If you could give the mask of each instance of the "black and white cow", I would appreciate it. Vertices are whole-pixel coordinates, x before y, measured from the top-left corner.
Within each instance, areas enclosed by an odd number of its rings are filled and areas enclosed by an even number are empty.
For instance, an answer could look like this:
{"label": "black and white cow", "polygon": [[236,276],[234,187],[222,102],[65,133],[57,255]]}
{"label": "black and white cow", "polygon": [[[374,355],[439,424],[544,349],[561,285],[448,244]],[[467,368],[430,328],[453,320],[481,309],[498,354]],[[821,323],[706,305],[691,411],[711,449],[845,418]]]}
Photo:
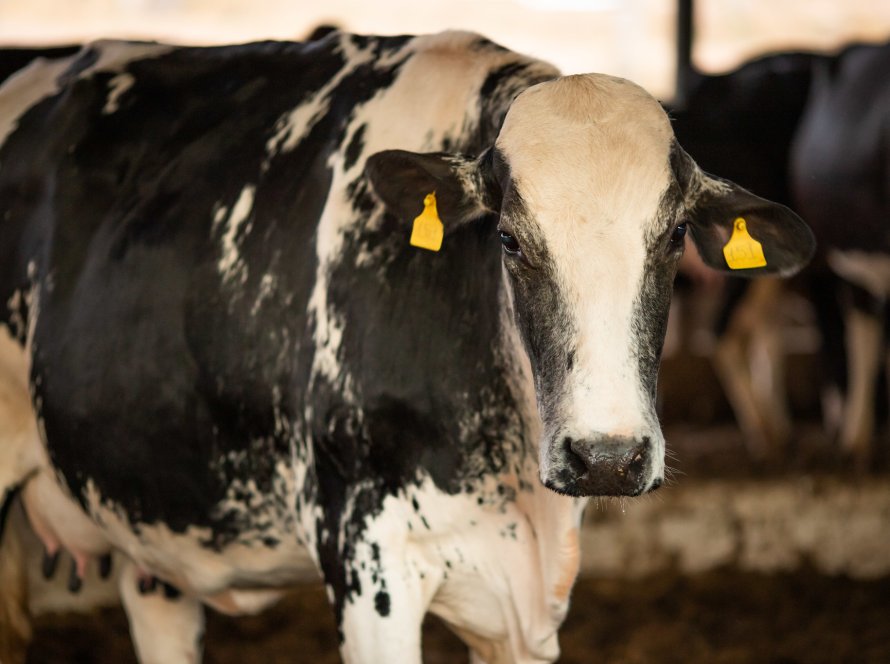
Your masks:
{"label": "black and white cow", "polygon": [[[318,566],[330,592],[347,662],[419,662],[420,624],[426,610],[439,614],[485,662],[553,661],[558,655],[557,634],[579,564],[578,528],[585,495],[640,495],[662,484],[665,446],[652,403],[672,284],[687,225],[706,263],[725,271],[723,245],[740,215],[763,246],[768,265],[745,272],[790,274],[812,255],[813,236],[794,214],[702,172],[674,140],[668,118],[656,101],[633,83],[603,75],[560,77],[554,68],[463,32],[421,37],[370,37],[335,34],[320,41],[199,48],[105,42],[93,44],[68,61],[39,63],[0,90],[0,288],[3,307],[0,343],[0,488],[19,485],[33,526],[49,548],[65,547],[79,563],[116,548],[129,557],[120,588],[142,662],[197,661],[204,604],[232,613],[260,610],[309,563]],[[441,252],[410,247],[411,222],[434,191],[445,232]],[[152,576],[183,592],[175,601],[147,591]]]}
{"label": "black and white cow", "polygon": [[[875,425],[875,388],[878,377],[883,373],[886,349],[884,319],[890,288],[890,78],[890,42],[882,45],[856,45],[845,50],[834,59],[822,61],[815,67],[812,91],[791,151],[791,172],[795,207],[812,219],[828,267],[848,285],[841,301],[845,308],[845,329],[848,366],[848,391],[839,440],[860,466],[868,464]],[[822,292],[821,297],[832,297],[832,293]]]}

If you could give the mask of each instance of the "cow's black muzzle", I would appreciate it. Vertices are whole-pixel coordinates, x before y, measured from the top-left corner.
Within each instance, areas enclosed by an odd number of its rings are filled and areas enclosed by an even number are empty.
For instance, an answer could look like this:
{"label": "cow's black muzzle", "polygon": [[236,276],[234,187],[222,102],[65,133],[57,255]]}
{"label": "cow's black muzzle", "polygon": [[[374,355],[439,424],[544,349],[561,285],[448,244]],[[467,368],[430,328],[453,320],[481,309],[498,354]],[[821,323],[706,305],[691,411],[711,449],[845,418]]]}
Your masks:
{"label": "cow's black muzzle", "polygon": [[578,496],[634,496],[659,488],[662,480],[656,479],[649,485],[653,453],[651,440],[647,437],[640,439],[602,435],[585,439],[564,438],[562,442],[562,449],[565,456],[566,467],[560,472],[556,482],[548,483],[548,487],[562,493]]}

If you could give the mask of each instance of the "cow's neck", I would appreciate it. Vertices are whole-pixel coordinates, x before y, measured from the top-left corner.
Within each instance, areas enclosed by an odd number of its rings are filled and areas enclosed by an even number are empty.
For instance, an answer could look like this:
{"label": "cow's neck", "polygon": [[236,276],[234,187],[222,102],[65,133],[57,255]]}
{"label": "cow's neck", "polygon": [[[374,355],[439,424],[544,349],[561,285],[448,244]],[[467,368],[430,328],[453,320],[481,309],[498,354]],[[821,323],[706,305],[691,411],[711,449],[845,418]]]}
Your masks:
{"label": "cow's neck", "polygon": [[538,456],[543,427],[539,413],[531,364],[522,342],[516,319],[513,300],[506,270],[502,269],[501,312],[503,347],[510,351],[510,373],[517,406],[524,423],[527,452],[519,479],[522,490],[517,493],[517,504],[534,525],[537,535],[536,541],[542,566],[542,586],[550,613],[549,619],[562,620],[568,607],[568,596],[580,566],[580,522],[588,499],[562,496],[545,488],[540,482],[538,474],[539,463]]}

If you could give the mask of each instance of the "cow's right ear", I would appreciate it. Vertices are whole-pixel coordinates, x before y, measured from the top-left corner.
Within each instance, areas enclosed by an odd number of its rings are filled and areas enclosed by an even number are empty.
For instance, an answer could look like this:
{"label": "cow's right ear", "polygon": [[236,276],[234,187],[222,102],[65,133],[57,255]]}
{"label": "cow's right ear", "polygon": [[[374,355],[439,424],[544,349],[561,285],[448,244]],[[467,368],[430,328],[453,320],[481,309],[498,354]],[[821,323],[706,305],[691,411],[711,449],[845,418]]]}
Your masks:
{"label": "cow's right ear", "polygon": [[[767,275],[791,276],[810,261],[815,251],[815,241],[812,231],[795,213],[786,207],[758,197],[732,182],[711,176],[701,170],[691,157],[675,142],[671,155],[672,169],[684,194],[692,239],[704,263],[714,269],[742,277],[753,277]],[[727,260],[736,253],[742,262],[732,265]],[[731,241],[737,239],[737,249],[733,251]],[[759,246],[757,255],[752,248],[755,244]]]}
{"label": "cow's right ear", "polygon": [[376,193],[390,212],[409,224],[423,211],[425,196],[435,191],[438,212],[446,234],[460,226],[484,215],[498,212],[500,205],[500,195],[490,173],[489,151],[477,158],[445,153],[417,153],[400,150],[387,150],[371,155],[366,162],[365,171]]}

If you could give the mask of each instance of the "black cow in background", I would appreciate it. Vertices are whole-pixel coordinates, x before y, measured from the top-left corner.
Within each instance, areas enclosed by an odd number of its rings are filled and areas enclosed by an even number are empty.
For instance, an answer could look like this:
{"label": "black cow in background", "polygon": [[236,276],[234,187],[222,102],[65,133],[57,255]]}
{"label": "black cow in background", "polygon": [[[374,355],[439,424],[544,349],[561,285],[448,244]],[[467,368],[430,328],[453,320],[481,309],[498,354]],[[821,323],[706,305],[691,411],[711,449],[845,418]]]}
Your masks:
{"label": "black cow in background", "polygon": [[[791,144],[809,96],[813,77],[814,63],[829,60],[828,56],[802,52],[767,55],[745,63],[736,70],[720,75],[706,75],[690,66],[680,78],[685,88],[679,97],[683,106],[670,109],[675,132],[706,171],[724,173],[750,190],[765,192],[774,200],[793,208],[788,173]],[[760,458],[774,455],[787,443],[791,430],[785,395],[778,325],[780,286],[778,280],[762,280],[756,283],[741,279],[728,279],[723,286],[723,303],[715,324],[718,341],[714,354],[715,368],[748,442],[752,456]],[[756,376],[750,357],[767,357],[772,369],[767,376]],[[832,324],[831,310],[821,307],[820,329]]]}
{"label": "black cow in background", "polygon": [[[890,45],[852,45],[835,54],[792,52],[767,55],[748,62],[725,75],[703,75],[681,57],[679,105],[671,110],[675,133],[705,171],[725,173],[730,178],[794,209],[811,222],[820,247],[817,257],[795,283],[812,303],[822,341],[823,419],[830,431],[839,435],[842,450],[861,468],[868,464],[874,428],[877,387],[882,377],[883,324],[887,277],[887,127],[890,90],[885,72],[890,71]],[[778,457],[790,438],[791,429],[786,400],[780,332],[784,285],[776,280],[749,281],[728,278],[716,324],[715,367],[754,457]]]}
{"label": "black cow in background", "polygon": [[890,286],[890,43],[879,45],[859,45],[848,48],[835,59],[815,61],[811,94],[791,151],[791,178],[796,206],[807,218],[819,238],[821,254],[842,285],[834,291],[843,310],[848,366],[848,393],[845,401],[840,438],[843,449],[862,468],[870,463],[875,425],[876,384],[885,376],[886,343],[885,315]]}

